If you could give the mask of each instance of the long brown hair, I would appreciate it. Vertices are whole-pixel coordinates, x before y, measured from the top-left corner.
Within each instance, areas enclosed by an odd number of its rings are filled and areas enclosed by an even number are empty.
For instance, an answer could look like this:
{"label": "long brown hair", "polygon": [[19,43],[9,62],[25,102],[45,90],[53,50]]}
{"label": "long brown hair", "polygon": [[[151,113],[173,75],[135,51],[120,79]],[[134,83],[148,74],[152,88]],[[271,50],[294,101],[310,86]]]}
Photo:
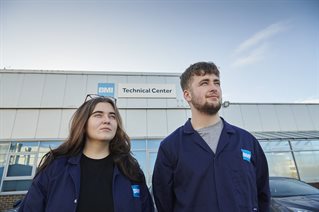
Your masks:
{"label": "long brown hair", "polygon": [[37,174],[47,167],[53,160],[60,156],[72,157],[82,153],[86,140],[86,128],[88,120],[92,113],[95,107],[98,103],[103,102],[110,103],[114,109],[118,126],[116,133],[114,137],[110,142],[109,148],[112,155],[115,163],[123,174],[127,177],[134,182],[144,182],[145,180],[143,173],[136,159],[132,156],[130,139],[124,130],[121,117],[118,109],[114,101],[110,98],[100,96],[91,99],[85,102],[77,109],[73,115],[71,120],[70,131],[69,135],[65,142],[61,144],[58,148],[54,149],[49,152],[42,158],[38,169]]}

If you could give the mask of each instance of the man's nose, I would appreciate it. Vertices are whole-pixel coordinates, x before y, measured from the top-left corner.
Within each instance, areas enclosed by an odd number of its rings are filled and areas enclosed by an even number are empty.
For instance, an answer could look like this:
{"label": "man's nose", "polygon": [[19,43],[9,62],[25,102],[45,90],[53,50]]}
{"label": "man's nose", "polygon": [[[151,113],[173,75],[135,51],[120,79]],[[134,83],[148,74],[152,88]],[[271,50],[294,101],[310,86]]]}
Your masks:
{"label": "man's nose", "polygon": [[212,91],[216,92],[217,90],[217,84],[216,86],[213,82],[210,87],[210,91]]}

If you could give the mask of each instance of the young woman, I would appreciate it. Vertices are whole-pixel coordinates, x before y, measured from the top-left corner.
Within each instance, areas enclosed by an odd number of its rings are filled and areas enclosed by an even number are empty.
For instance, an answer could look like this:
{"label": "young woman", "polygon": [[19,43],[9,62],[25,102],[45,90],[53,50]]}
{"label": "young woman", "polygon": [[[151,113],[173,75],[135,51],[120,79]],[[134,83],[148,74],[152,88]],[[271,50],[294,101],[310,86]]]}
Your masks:
{"label": "young woman", "polygon": [[85,102],[78,108],[73,116],[69,136],[66,141],[57,148],[51,151],[45,155],[41,162],[37,173],[29,190],[22,203],[19,211],[41,211],[54,212],[58,211],[73,212],[150,212],[154,211],[153,202],[145,182],[144,174],[140,168],[136,159],[132,157],[130,149],[130,140],[123,128],[121,118],[118,110],[113,99],[106,97],[88,95],[91,99]]}

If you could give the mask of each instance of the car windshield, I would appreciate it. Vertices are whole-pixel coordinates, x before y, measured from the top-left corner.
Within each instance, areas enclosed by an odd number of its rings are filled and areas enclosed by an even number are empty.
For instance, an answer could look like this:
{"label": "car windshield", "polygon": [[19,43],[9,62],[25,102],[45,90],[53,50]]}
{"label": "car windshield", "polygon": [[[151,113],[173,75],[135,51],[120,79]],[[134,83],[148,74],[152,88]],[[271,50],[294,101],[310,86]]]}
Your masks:
{"label": "car windshield", "polygon": [[318,194],[319,196],[319,190],[307,184],[297,180],[291,179],[270,179],[270,189],[272,197],[279,197],[298,196],[311,195]]}

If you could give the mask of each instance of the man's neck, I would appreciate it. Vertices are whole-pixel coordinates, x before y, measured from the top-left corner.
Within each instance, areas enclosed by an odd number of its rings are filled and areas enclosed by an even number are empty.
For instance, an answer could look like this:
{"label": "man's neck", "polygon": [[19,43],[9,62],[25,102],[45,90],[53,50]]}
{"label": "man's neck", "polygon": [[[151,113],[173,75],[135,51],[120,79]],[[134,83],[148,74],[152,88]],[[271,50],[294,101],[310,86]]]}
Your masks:
{"label": "man's neck", "polygon": [[87,141],[84,148],[83,153],[85,155],[90,158],[95,159],[101,159],[106,157],[110,154],[109,149],[109,143],[107,142],[92,142],[87,140]]}
{"label": "man's neck", "polygon": [[197,111],[196,112],[192,111],[192,116],[191,121],[192,125],[195,130],[207,127],[215,124],[219,121],[220,121],[220,118],[218,113],[213,115],[209,115],[202,113],[201,113]]}

